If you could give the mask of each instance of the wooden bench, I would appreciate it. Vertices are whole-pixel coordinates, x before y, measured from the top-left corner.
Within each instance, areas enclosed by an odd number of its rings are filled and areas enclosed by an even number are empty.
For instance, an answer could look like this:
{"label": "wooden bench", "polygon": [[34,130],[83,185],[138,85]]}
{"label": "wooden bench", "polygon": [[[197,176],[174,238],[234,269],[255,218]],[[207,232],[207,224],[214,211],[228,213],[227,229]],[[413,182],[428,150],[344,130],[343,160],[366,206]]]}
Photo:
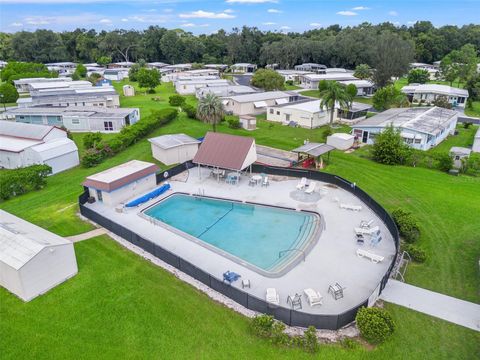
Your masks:
{"label": "wooden bench", "polygon": [[384,259],[384,257],[367,251],[362,249],[357,249],[357,251],[356,252],[358,257],[365,258],[363,257],[368,258],[374,263],[378,263],[383,261]]}

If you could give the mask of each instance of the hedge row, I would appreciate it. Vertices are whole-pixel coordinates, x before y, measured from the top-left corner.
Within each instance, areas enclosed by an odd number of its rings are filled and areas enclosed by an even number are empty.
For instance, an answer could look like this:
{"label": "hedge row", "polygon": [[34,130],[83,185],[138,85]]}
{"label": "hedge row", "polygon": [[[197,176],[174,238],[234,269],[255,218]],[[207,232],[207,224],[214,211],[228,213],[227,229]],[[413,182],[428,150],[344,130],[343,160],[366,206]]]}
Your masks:
{"label": "hedge row", "polygon": [[41,189],[46,183],[46,178],[51,172],[51,167],[47,165],[33,165],[28,167],[11,170],[4,170],[0,172],[0,199],[6,200],[17,195],[23,194],[33,190]]}
{"label": "hedge row", "polygon": [[177,109],[167,108],[168,109],[154,110],[149,117],[144,118],[133,125],[124,127],[119,134],[107,140],[92,141],[91,144],[92,147],[87,149],[83,154],[82,159],[82,165],[85,167],[93,167],[99,164],[108,157],[112,156],[125,149],[158,128],[168,123],[177,117],[178,113]]}

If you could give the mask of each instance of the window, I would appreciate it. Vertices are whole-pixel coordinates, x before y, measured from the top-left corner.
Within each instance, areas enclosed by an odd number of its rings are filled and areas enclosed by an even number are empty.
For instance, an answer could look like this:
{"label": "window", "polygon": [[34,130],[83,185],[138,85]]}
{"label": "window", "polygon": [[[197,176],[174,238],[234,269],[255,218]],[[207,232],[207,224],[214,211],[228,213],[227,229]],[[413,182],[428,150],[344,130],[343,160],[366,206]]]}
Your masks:
{"label": "window", "polygon": [[280,115],[280,111],[277,111],[277,115]]}
{"label": "window", "polygon": [[421,139],[417,138],[416,138],[414,142],[416,144],[420,144],[421,143]]}
{"label": "window", "polygon": [[80,124],[80,120],[77,118],[72,118],[71,123],[74,125],[78,125]]}
{"label": "window", "polygon": [[270,109],[270,114],[274,114],[274,109]]}
{"label": "window", "polygon": [[104,127],[105,131],[113,131],[113,122],[111,121],[105,121],[104,123]]}

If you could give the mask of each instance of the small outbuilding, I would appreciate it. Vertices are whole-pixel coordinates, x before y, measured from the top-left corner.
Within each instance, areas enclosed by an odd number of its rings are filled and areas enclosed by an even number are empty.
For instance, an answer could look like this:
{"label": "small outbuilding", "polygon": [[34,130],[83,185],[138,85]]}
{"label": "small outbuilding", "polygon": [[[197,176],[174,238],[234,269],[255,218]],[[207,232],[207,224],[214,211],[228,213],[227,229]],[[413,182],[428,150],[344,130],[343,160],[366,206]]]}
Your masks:
{"label": "small outbuilding", "polygon": [[96,174],[87,177],[83,185],[89,189],[90,201],[97,201],[113,207],[149,190],[153,189],[156,185],[156,173],[159,169],[157,165],[147,162],[136,160],[132,160],[123,164],[111,168]]}
{"label": "small outbuilding", "polygon": [[453,166],[458,169],[462,168],[463,166],[464,159],[468,159],[472,151],[471,149],[463,147],[452,147],[450,150],[450,155],[453,159]]}
{"label": "small outbuilding", "polygon": [[57,235],[4,211],[0,209],[0,285],[23,300],[29,301],[58,285],[77,274],[78,270],[73,243]]}
{"label": "small outbuilding", "polygon": [[256,128],[256,117],[254,116],[247,115],[243,115],[239,117],[239,121],[241,125],[242,128],[246,130],[255,130]]}
{"label": "small outbuilding", "polygon": [[353,146],[355,137],[353,135],[344,133],[335,133],[327,137],[327,145],[333,146],[335,148],[339,150],[345,150],[349,149]]}
{"label": "small outbuilding", "polygon": [[226,134],[213,132],[208,132],[199,148],[199,149],[192,162],[200,166],[206,166],[219,169],[233,170],[238,172],[248,168],[257,160],[257,155],[255,142],[254,138]]}
{"label": "small outbuilding", "polygon": [[193,159],[198,150],[200,141],[194,138],[184,134],[168,134],[149,139],[151,144],[152,154],[154,158],[166,165],[182,163]]}
{"label": "small outbuilding", "polygon": [[123,86],[123,93],[125,97],[128,97],[135,96],[135,90],[133,86],[128,84]]}

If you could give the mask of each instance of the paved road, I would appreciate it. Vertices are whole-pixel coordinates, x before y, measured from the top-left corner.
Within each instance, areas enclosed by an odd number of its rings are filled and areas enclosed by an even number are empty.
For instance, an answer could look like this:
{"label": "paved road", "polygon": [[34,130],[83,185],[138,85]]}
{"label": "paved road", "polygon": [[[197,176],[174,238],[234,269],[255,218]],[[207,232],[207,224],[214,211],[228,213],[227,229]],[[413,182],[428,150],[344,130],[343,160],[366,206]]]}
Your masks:
{"label": "paved road", "polygon": [[251,86],[250,83],[250,82],[252,75],[250,74],[246,74],[244,75],[234,75],[233,78],[235,82],[239,85],[247,86]]}
{"label": "paved road", "polygon": [[383,300],[415,310],[480,332],[480,305],[455,298],[410,285],[402,282],[390,279],[380,297]]}

